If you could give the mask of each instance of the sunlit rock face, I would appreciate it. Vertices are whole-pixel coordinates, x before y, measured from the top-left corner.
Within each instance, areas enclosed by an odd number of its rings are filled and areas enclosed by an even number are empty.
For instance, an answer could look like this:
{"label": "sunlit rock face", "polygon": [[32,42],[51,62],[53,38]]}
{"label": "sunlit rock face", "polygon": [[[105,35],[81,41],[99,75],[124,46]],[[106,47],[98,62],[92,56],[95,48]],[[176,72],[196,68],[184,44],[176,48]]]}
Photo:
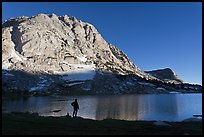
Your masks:
{"label": "sunlit rock face", "polygon": [[74,17],[62,16],[58,16],[54,14],[49,15],[45,14],[39,14],[30,18],[24,16],[14,19],[10,19],[3,23],[2,34],[2,42],[3,46],[2,49],[2,53],[3,69],[14,69],[28,71],[28,72],[32,71],[51,72],[55,73],[59,72],[80,71],[96,70],[103,71],[112,72],[125,75],[126,74],[133,73],[140,76],[154,78],[145,73],[132,63],[125,54],[114,46],[106,42],[94,26],[90,24],[77,19]]}
{"label": "sunlit rock face", "polygon": [[[138,82],[138,79],[142,78],[146,80],[151,80],[166,81],[166,79],[145,72],[139,68],[132,62],[128,59],[127,55],[115,46],[105,41],[101,35],[93,25],[82,21],[71,16],[58,16],[54,14],[49,15],[47,14],[40,14],[30,17],[23,16],[13,19],[6,20],[2,25],[2,69],[3,87],[9,87],[4,90],[19,90],[27,93],[28,92],[34,94],[56,94],[61,94],[73,92],[79,92],[83,91],[101,94],[118,94],[129,93],[135,91],[160,92],[162,88],[155,88],[153,84]],[[130,75],[135,77],[125,77]]]}

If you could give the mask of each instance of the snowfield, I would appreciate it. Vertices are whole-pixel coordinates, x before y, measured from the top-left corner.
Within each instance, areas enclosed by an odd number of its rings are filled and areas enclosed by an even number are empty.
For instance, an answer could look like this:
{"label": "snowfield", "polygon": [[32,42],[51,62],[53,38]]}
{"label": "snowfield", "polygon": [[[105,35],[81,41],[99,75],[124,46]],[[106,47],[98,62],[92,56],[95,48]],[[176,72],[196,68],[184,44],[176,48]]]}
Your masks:
{"label": "snowfield", "polygon": [[88,65],[78,64],[68,64],[71,65],[73,69],[68,71],[61,72],[57,71],[54,71],[54,75],[55,74],[61,75],[63,80],[68,81],[86,80],[90,80],[93,79],[96,73],[95,70],[95,64]]}
{"label": "snowfield", "polygon": [[83,61],[81,62],[86,62],[87,60],[88,59],[84,56],[81,57],[77,56],[76,56],[78,60]]}

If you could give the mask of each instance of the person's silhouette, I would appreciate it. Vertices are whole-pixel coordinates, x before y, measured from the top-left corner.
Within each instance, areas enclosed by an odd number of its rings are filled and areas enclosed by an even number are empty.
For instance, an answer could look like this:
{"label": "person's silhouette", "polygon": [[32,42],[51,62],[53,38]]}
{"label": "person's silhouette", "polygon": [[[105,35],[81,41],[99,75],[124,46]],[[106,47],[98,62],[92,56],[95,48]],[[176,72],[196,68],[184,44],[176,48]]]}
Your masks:
{"label": "person's silhouette", "polygon": [[79,105],[77,101],[77,99],[75,99],[75,101],[70,104],[73,106],[74,110],[73,111],[73,117],[76,117],[77,116],[78,108],[79,110]]}

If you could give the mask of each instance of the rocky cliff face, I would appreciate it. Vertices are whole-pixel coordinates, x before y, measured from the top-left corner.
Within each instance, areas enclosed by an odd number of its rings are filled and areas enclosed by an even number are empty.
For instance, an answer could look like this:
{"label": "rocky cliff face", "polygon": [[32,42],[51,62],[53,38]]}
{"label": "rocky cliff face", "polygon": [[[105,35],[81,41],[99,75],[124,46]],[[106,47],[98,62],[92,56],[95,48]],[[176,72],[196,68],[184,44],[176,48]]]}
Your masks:
{"label": "rocky cliff face", "polygon": [[79,20],[74,17],[62,16],[58,16],[54,14],[50,15],[43,14],[39,14],[30,18],[25,16],[14,19],[10,19],[3,24],[2,34],[2,40],[3,44],[2,53],[3,68],[8,69],[21,69],[27,71],[36,71],[51,72],[55,73],[60,72],[67,72],[78,69],[79,71],[85,69],[104,71],[117,73],[123,75],[128,74],[131,72],[142,77],[153,78],[153,77],[145,73],[131,62],[125,54],[114,46],[106,42],[96,29],[95,27],[88,23],[83,22]]}
{"label": "rocky cliff face", "polygon": [[[38,14],[38,15],[30,17],[23,16],[18,18],[6,20],[2,25],[2,63],[3,85],[6,89],[15,90],[29,91],[30,92],[43,90],[47,92],[53,90],[53,92],[74,91],[91,91],[94,93],[122,93],[144,88],[145,91],[144,85],[147,86],[148,84],[134,82],[141,78],[148,80],[152,80],[165,81],[165,79],[143,71],[133,64],[123,52],[110,43],[106,42],[94,26],[90,24],[77,19],[74,17],[62,16],[58,16],[54,14],[49,15],[45,14]],[[131,75],[128,80],[124,81],[124,77]],[[124,76],[121,81],[121,76]]]}

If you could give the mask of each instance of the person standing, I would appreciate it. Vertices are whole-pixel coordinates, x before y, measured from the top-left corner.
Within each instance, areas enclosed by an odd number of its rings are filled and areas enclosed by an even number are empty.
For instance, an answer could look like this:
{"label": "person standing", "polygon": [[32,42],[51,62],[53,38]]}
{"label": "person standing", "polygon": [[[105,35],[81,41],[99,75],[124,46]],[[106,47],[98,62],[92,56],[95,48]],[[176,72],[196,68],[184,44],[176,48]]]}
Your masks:
{"label": "person standing", "polygon": [[77,116],[78,108],[79,110],[79,105],[77,101],[77,99],[75,99],[75,101],[70,104],[72,105],[74,110],[73,111],[73,117],[76,117]]}

